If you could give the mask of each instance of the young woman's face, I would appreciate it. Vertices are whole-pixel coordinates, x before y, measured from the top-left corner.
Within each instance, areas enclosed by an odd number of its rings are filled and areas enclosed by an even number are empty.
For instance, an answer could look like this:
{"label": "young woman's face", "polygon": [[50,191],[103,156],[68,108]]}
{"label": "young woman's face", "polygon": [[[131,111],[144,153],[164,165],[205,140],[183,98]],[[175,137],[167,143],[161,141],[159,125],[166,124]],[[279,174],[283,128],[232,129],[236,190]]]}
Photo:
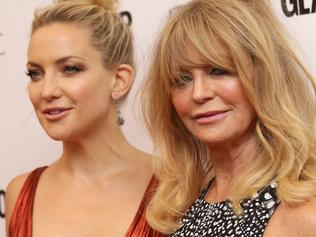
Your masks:
{"label": "young woman's face", "polygon": [[[232,73],[219,68],[210,66],[198,68],[185,68],[179,73],[179,77],[175,82],[172,91],[172,103],[178,115],[184,124],[193,135],[210,146],[214,146],[232,144],[239,141],[243,138],[247,139],[254,136],[254,125],[256,118],[256,114],[253,107],[244,93],[241,82],[238,76]],[[192,50],[188,50],[188,57],[198,60],[198,55]],[[219,55],[225,56],[226,52],[222,46],[218,45],[218,51]]]}
{"label": "young woman's face", "polygon": [[100,53],[91,45],[87,31],[75,25],[59,23],[39,28],[32,36],[29,43],[27,69],[30,80],[28,88],[29,96],[33,105],[38,118],[42,126],[51,138],[58,140],[72,140],[99,129],[99,127],[109,123],[109,114],[115,111],[111,98],[111,87],[113,80],[113,74],[105,68],[102,61]]}

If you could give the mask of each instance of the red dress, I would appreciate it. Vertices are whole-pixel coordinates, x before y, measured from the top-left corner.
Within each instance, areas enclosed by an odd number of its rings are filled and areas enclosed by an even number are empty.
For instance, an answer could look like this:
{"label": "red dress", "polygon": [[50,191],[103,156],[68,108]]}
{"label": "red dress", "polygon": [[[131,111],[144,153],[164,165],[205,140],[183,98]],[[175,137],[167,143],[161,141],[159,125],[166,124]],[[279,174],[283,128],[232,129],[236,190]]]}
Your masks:
{"label": "red dress", "polygon": [[[40,177],[42,173],[47,167],[40,167],[31,172],[24,184],[20,192],[18,197],[10,220],[9,231],[9,237],[32,237],[32,216],[35,193],[38,182]],[[144,215],[144,211],[155,186],[157,182],[153,176],[146,190],[140,205],[136,214],[127,232],[123,237],[163,237],[164,235],[152,229],[148,224],[146,220]]]}

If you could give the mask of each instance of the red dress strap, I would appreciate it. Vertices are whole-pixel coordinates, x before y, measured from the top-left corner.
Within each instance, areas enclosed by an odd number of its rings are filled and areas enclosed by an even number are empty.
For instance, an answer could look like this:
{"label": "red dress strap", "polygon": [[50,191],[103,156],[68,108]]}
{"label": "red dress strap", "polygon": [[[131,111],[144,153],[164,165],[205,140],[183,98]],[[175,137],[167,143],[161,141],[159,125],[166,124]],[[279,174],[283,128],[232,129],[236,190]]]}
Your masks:
{"label": "red dress strap", "polygon": [[41,167],[36,169],[32,171],[25,181],[16,201],[14,209],[10,219],[9,228],[9,237],[32,237],[32,218],[34,199],[37,185],[42,172],[48,167],[44,166],[46,167]]}
{"label": "red dress strap", "polygon": [[151,199],[154,192],[158,184],[158,183],[157,179],[153,176],[150,181],[147,187],[137,212],[127,232],[124,237],[162,237],[166,236],[157,231],[151,228],[151,227],[146,220],[145,214],[147,205]]}

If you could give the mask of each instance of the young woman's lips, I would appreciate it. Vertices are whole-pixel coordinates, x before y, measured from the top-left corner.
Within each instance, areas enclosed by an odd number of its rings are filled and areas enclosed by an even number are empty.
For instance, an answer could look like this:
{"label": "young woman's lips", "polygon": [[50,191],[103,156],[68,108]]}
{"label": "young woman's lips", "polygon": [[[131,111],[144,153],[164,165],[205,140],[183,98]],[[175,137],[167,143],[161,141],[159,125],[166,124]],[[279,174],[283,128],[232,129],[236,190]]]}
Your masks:
{"label": "young woman's lips", "polygon": [[44,109],[43,112],[44,117],[49,121],[57,121],[67,116],[69,113],[71,109],[72,108],[51,108],[47,109]]}
{"label": "young woman's lips", "polygon": [[221,120],[225,118],[227,115],[229,111],[230,110],[226,110],[222,111],[211,111],[204,113],[200,113],[192,117],[196,120],[197,123],[202,124],[208,124],[216,122]]}

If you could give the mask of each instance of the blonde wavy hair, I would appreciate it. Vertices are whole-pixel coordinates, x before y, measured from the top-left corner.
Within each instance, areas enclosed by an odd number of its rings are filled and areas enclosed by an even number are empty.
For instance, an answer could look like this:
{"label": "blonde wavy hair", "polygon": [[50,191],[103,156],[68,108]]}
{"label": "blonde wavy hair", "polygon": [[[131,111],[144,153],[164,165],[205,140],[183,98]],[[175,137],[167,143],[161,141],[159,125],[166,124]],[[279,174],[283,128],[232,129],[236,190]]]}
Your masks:
{"label": "blonde wavy hair", "polygon": [[35,10],[34,18],[32,24],[31,35],[40,28],[55,23],[65,23],[74,24],[79,27],[84,27],[90,35],[92,45],[100,52],[103,57],[104,65],[108,67],[114,67],[124,63],[134,67],[133,35],[128,25],[123,20],[117,10],[118,4],[118,0],[60,0],[45,8]]}
{"label": "blonde wavy hair", "polygon": [[[315,80],[302,64],[288,39],[288,35],[277,19],[268,0],[194,0],[173,9],[158,39],[153,58],[143,89],[142,98],[146,124],[151,135],[157,155],[155,162],[155,170],[160,184],[147,210],[148,221],[153,227],[164,233],[171,233],[176,230],[184,214],[212,176],[212,165],[207,147],[188,131],[178,116],[171,102],[171,94],[173,81],[181,66],[186,65],[196,66],[211,65],[235,72],[239,76],[244,90],[257,114],[255,130],[257,139],[256,162],[250,163],[247,172],[240,177],[231,199],[236,213],[241,213],[240,200],[249,197],[273,180],[277,182],[277,194],[280,201],[295,205],[302,203],[312,196],[316,194],[316,160],[315,121],[316,117]],[[211,42],[218,41],[227,49],[229,57],[224,58],[219,55],[215,46]],[[188,47],[193,47],[202,60],[196,63],[186,56]],[[253,72],[249,75],[249,60],[252,64]]]}

